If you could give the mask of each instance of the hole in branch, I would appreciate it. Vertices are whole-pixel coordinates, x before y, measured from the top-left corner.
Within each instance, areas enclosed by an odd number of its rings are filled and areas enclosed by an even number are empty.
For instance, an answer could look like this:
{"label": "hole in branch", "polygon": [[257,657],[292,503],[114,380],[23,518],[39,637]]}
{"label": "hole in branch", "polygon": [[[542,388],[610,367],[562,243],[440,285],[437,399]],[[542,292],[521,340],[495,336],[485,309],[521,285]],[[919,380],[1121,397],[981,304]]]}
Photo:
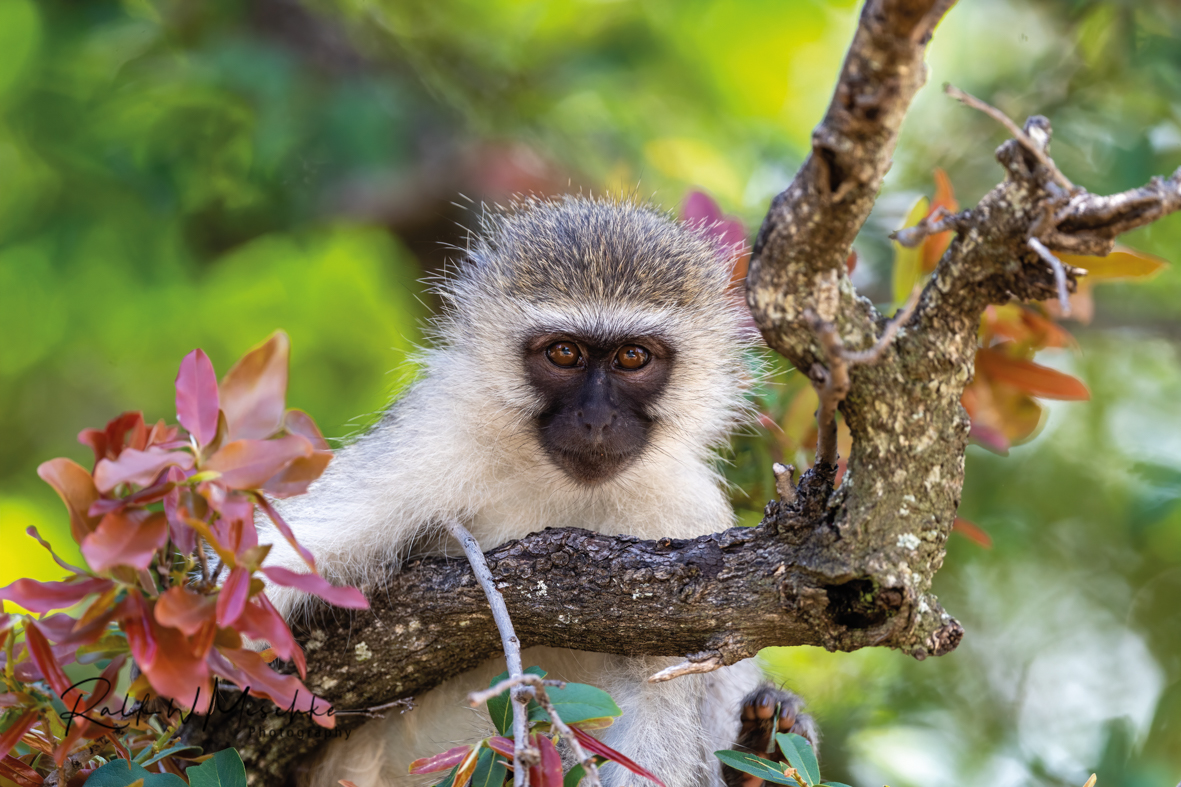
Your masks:
{"label": "hole in branch", "polygon": [[895,588],[880,588],[870,579],[856,579],[848,582],[825,587],[833,620],[837,623],[849,629],[867,629],[881,625],[903,605],[903,593]]}

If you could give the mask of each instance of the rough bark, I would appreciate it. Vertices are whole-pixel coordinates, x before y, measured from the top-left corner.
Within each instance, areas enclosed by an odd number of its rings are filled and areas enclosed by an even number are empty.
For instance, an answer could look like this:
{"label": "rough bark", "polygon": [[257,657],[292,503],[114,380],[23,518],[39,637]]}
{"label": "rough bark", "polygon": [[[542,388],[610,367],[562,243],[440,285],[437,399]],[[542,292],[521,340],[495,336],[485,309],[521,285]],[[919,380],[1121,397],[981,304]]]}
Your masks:
{"label": "rough bark", "polygon": [[[642,541],[575,530],[547,530],[489,552],[488,559],[524,646],[547,645],[617,653],[688,656],[692,661],[732,663],[768,646],[811,644],[837,651],[886,645],[922,658],[953,650],[964,632],[929,593],[960,498],[969,422],[959,400],[972,375],[980,314],[989,303],[1055,297],[1054,270],[1028,243],[1034,237],[1052,251],[1105,255],[1116,235],[1181,208],[1181,173],[1127,193],[1102,198],[1070,187],[1048,158],[1049,122],[1035,117],[1025,125],[1024,142],[1009,141],[996,151],[1006,178],[972,209],[943,220],[958,232],[914,311],[876,362],[851,366],[848,396],[839,405],[853,435],[853,448],[842,484],[832,491],[834,467],[822,462],[806,474],[793,501],[772,501],[762,525],[684,541]],[[947,0],[868,0],[828,112],[813,136],[813,151],[787,190],[775,198],[755,244],[748,283],[748,303],[769,345],[803,370],[827,361],[813,328],[817,319],[834,326],[843,346],[853,353],[874,346],[887,320],[854,291],[845,271],[846,256],[876,197],[909,103],[925,79],[923,52],[937,22],[952,4]],[[309,687],[341,708],[367,708],[418,694],[500,653],[500,640],[486,601],[466,561],[434,559],[415,563],[368,592],[374,608],[356,615],[331,610],[296,631],[308,650]],[[237,724],[189,723],[187,738],[210,749],[238,746],[254,785],[279,785],[295,773],[295,763],[320,743],[299,722],[279,720],[289,737],[261,739]],[[338,716],[338,728],[353,728],[368,716]]]}

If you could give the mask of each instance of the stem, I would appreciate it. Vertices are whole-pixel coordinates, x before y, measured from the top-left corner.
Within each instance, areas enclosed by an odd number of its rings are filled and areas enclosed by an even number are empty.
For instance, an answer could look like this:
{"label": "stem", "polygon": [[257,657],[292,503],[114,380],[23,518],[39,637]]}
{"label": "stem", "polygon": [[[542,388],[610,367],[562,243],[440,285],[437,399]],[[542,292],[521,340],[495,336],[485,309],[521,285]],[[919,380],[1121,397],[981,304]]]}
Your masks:
{"label": "stem", "polygon": [[[475,576],[486,596],[500,635],[510,679],[520,679],[523,675],[520,645],[502,595],[496,587],[490,570],[478,543],[472,534],[455,519],[444,523],[449,532],[461,545],[472,567]],[[532,686],[520,685],[512,687],[510,695],[514,708],[513,724],[514,746],[514,787],[528,787],[528,765],[536,762],[539,756],[536,751],[528,747],[528,703],[533,693]]]}

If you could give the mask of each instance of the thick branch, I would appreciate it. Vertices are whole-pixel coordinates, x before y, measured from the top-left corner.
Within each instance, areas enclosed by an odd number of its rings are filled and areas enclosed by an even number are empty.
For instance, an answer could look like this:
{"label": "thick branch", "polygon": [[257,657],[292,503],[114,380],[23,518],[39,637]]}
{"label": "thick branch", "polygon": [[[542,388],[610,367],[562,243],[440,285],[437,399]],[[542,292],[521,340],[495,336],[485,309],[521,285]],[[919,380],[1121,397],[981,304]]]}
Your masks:
{"label": "thick branch", "polygon": [[[751,656],[766,646],[810,644],[845,651],[871,645],[898,646],[907,642],[922,600],[911,597],[905,586],[879,586],[864,577],[847,574],[831,560],[836,534],[773,502],[766,524],[688,540],[643,541],[573,529],[549,529],[487,553],[488,563],[524,647],[541,645],[634,655],[704,654],[729,664]],[[502,655],[501,638],[484,594],[467,561],[438,558],[419,561],[390,576],[384,586],[367,590],[373,609],[352,614],[329,608],[295,633],[307,645],[308,687],[342,709],[365,708],[420,693],[489,659]],[[314,728],[302,718],[284,724],[292,737],[257,739],[246,722],[214,718],[189,724],[187,738],[209,749],[238,746],[255,784],[282,784],[294,758],[311,750],[323,739],[297,736]],[[956,646],[962,633],[960,626],[936,609],[936,619],[946,622],[923,633],[922,655],[938,655]],[[367,720],[361,716],[337,717],[338,729],[349,729]]]}
{"label": "thick branch", "polygon": [[953,3],[945,0],[868,0],[826,116],[813,133],[811,153],[788,188],[774,199],[754,245],[747,283],[748,302],[768,344],[804,370],[822,361],[822,351],[802,315],[809,308],[822,320],[837,324],[847,345],[856,347],[873,344],[875,314],[868,302],[857,299],[845,272],[845,261],[853,241],[868,216],[889,166],[899,129],[911,100],[927,78],[923,54],[936,24]]}

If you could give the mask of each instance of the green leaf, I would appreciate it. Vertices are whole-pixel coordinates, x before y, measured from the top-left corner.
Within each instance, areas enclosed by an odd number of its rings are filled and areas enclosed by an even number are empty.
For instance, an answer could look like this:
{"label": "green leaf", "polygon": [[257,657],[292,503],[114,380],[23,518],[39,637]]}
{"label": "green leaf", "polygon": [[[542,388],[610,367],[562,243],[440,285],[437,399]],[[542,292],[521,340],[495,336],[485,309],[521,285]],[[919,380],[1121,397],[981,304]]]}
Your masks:
{"label": "green leaf", "polygon": [[245,767],[239,753],[234,748],[227,748],[216,753],[209,759],[197,766],[190,767],[185,771],[191,787],[246,787],[247,783]]}
{"label": "green leaf", "polygon": [[824,782],[817,787],[851,787],[843,783],[833,782]]}
{"label": "green leaf", "polygon": [[152,756],[142,764],[148,766],[168,757],[182,754],[192,756],[199,756],[202,752],[201,747],[181,743],[168,748]]}
{"label": "green leaf", "polygon": [[188,787],[183,779],[173,774],[151,773],[140,765],[123,759],[116,759],[102,766],[89,775],[85,783],[85,787],[126,787],[142,778],[144,787]]}
{"label": "green leaf", "polygon": [[587,775],[585,767],[579,762],[567,772],[563,781],[563,787],[578,787],[583,778]]}
{"label": "green leaf", "polygon": [[460,764],[456,764],[443,780],[437,783],[434,787],[452,787]]}
{"label": "green leaf", "polygon": [[725,764],[739,771],[753,775],[773,783],[798,787],[797,780],[787,777],[780,765],[751,754],[730,750],[715,751],[716,756]]}
{"label": "green leaf", "polygon": [[809,785],[817,785],[820,780],[818,763],[813,749],[810,743],[804,737],[791,733],[779,733],[775,737],[781,751],[788,761],[790,765],[798,771],[801,777]]}
{"label": "green leaf", "polygon": [[[547,687],[546,694],[564,723],[571,724],[588,720],[597,720],[619,716],[623,713],[607,692],[593,686],[585,684],[568,683],[565,688]],[[550,722],[549,715],[542,707],[531,705],[529,717],[530,722]],[[607,725],[598,724],[596,728]]]}
{"label": "green leaf", "polygon": [[[922,244],[914,248],[907,248],[893,240],[894,253],[893,276],[893,294],[895,303],[900,305],[906,302],[922,274]],[[903,228],[915,226],[925,217],[929,210],[929,200],[925,197],[921,197],[912,208],[904,221]]]}
{"label": "green leaf", "polygon": [[[508,690],[487,701],[488,710],[494,724],[501,735],[511,736],[513,717],[512,705]],[[539,667],[533,666],[524,669],[525,673],[534,674],[544,678],[547,673]],[[508,672],[504,671],[490,682],[489,687],[494,686],[508,678]],[[530,716],[532,716],[532,709],[536,703],[530,703]]]}
{"label": "green leaf", "polygon": [[471,782],[471,787],[502,787],[507,775],[507,766],[504,758],[490,749],[485,748],[481,750]]}

